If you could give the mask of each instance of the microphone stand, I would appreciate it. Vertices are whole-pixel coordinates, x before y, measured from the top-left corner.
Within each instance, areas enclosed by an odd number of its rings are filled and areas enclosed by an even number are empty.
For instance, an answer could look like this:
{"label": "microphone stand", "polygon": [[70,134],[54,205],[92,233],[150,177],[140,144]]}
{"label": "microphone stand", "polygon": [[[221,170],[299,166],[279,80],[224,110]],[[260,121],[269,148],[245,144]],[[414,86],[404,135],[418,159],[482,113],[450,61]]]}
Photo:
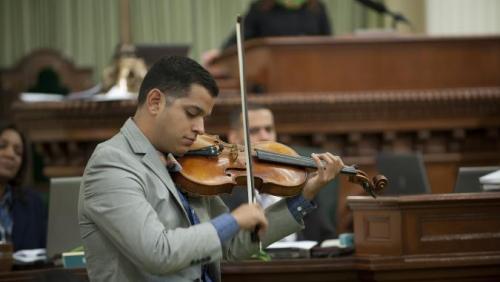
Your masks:
{"label": "microphone stand", "polygon": [[355,0],[360,4],[377,12],[380,14],[386,14],[391,16],[392,18],[392,27],[395,31],[398,23],[401,22],[405,23],[409,26],[412,31],[414,31],[414,27],[411,23],[405,16],[398,12],[394,12],[390,10],[382,3],[370,0]]}
{"label": "microphone stand", "polygon": [[400,13],[396,12],[393,12],[389,10],[388,9],[386,13],[392,17],[392,27],[395,31],[397,27],[397,24],[401,22],[407,24],[413,32],[414,30],[414,28],[410,21]]}

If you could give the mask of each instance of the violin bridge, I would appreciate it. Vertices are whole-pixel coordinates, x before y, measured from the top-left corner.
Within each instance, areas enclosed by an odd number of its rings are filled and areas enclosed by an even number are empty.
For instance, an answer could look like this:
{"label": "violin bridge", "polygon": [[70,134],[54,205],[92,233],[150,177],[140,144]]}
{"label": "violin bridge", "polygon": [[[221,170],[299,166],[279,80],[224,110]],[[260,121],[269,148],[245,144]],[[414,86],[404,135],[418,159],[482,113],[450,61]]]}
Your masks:
{"label": "violin bridge", "polygon": [[238,158],[238,150],[237,146],[232,146],[230,150],[230,156],[231,162],[235,162]]}

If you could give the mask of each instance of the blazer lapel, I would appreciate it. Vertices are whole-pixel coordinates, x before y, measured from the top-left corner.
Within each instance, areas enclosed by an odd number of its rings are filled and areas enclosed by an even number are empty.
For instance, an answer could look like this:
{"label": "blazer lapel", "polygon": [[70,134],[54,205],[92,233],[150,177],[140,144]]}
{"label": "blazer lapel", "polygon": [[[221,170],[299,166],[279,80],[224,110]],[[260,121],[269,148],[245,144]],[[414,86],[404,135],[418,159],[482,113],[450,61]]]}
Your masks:
{"label": "blazer lapel", "polygon": [[151,169],[165,185],[170,192],[174,197],[184,212],[187,218],[189,219],[187,213],[183,207],[182,202],[178,193],[178,191],[171,177],[166,168],[161,161],[156,151],[153,153],[147,153],[143,158],[143,163]]}
{"label": "blazer lapel", "polygon": [[132,119],[130,117],[124,125],[121,130],[122,133],[134,152],[139,155],[143,155],[142,161],[163,183],[173,196],[189,223],[189,217],[186,210],[184,208],[176,187],[170,175],[160,159],[158,151],[153,147],[149,141],[140,130]]}

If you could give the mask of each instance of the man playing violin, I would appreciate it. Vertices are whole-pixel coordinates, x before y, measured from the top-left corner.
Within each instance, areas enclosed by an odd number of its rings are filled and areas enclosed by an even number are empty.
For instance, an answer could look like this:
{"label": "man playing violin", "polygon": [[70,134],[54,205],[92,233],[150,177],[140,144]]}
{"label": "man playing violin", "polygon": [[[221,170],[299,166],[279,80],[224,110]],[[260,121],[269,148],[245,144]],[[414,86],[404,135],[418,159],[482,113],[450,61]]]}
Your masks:
{"label": "man playing violin", "polygon": [[84,246],[88,273],[91,281],[220,281],[220,269],[219,262],[222,258],[230,260],[246,258],[257,252],[260,244],[251,240],[251,234],[258,226],[258,235],[264,247],[303,228],[302,217],[313,208],[311,201],[324,185],[334,178],[344,165],[339,158],[328,153],[312,155],[318,167],[317,173],[308,180],[300,195],[282,200],[264,210],[257,204],[244,204],[230,212],[218,196],[200,197],[185,193],[173,183],[169,172],[182,169],[175,160],[175,156],[181,156],[187,152],[199,134],[204,134],[204,118],[211,114],[218,91],[215,81],[205,69],[191,59],[182,57],[166,57],[154,64],[148,72],[140,88],[135,115],[127,120],[117,135],[97,146],[85,169],[80,190],[79,205],[79,217],[80,231]]}

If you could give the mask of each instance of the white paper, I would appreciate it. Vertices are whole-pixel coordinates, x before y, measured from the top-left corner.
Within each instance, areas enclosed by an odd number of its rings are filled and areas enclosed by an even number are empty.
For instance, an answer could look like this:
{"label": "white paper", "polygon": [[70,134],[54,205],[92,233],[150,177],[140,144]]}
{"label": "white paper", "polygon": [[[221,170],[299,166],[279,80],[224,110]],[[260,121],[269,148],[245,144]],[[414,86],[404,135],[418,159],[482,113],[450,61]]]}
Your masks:
{"label": "white paper", "polygon": [[20,250],[14,253],[13,256],[14,260],[19,261],[17,262],[29,263],[33,262],[46,260],[46,249],[29,249],[27,250]]}
{"label": "white paper", "polygon": [[272,244],[267,247],[267,249],[279,249],[292,248],[308,250],[312,248],[318,244],[316,241],[309,241],[304,241],[284,242],[279,241]]}
{"label": "white paper", "polygon": [[321,243],[321,247],[323,248],[332,247],[345,247],[345,246],[341,244],[339,239],[327,239],[329,240],[325,240]]}
{"label": "white paper", "polygon": [[28,93],[24,92],[26,93],[21,93],[20,98],[21,101],[26,102],[44,102],[63,101],[65,97],[65,96],[59,94],[39,93]]}
{"label": "white paper", "polygon": [[481,184],[499,184],[500,186],[500,170],[496,170],[498,171],[495,171],[480,177],[479,180]]}

